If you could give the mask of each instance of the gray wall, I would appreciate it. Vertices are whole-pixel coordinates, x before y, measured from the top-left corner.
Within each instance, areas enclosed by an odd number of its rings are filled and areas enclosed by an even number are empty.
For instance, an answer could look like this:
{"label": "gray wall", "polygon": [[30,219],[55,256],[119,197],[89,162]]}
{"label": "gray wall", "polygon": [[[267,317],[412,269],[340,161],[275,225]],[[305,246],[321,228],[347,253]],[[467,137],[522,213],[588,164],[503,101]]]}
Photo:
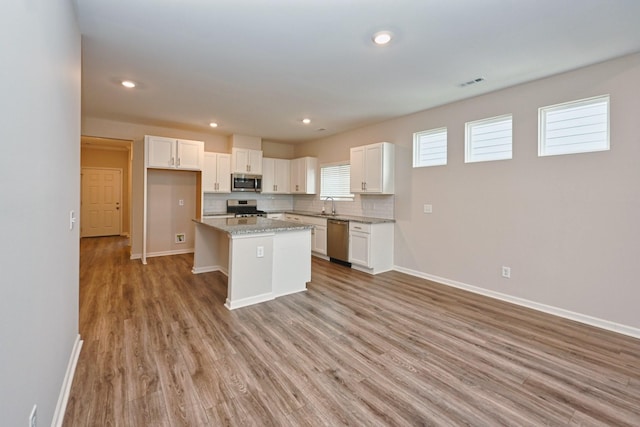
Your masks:
{"label": "gray wall", "polygon": [[50,425],[78,330],[79,229],[69,230],[69,211],[79,212],[80,175],[80,37],[71,2],[67,0],[12,0],[3,4],[0,16],[0,39],[2,58],[0,70],[0,139],[3,145],[0,160],[0,234],[4,239],[0,248],[0,423],[4,426],[26,426],[32,406],[38,404],[38,426]]}
{"label": "gray wall", "polygon": [[[640,287],[637,282],[640,275],[640,107],[640,55],[633,55],[564,74],[476,97],[299,146],[295,155],[317,155],[320,162],[344,160],[349,157],[349,147],[381,141],[396,143],[395,265],[402,269],[420,275],[436,277],[450,283],[477,287],[489,293],[497,293],[577,314],[582,318],[613,323],[613,330],[620,326],[640,328]],[[611,151],[539,158],[537,154],[537,111],[539,107],[609,93],[611,96]],[[500,115],[513,113],[513,160],[464,164],[464,124],[468,121]],[[448,166],[412,169],[412,132],[448,126]],[[503,279],[500,275],[501,266],[512,267],[512,279]],[[424,203],[433,204],[433,214],[422,213]]]}

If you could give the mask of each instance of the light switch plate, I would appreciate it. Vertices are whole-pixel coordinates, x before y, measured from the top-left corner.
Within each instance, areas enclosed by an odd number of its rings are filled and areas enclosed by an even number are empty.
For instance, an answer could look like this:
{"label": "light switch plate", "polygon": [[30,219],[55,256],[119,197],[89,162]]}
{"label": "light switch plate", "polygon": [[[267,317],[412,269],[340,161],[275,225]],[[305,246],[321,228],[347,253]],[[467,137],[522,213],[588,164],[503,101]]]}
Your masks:
{"label": "light switch plate", "polygon": [[432,204],[424,204],[423,208],[423,212],[427,214],[429,214],[433,212],[433,209]]}

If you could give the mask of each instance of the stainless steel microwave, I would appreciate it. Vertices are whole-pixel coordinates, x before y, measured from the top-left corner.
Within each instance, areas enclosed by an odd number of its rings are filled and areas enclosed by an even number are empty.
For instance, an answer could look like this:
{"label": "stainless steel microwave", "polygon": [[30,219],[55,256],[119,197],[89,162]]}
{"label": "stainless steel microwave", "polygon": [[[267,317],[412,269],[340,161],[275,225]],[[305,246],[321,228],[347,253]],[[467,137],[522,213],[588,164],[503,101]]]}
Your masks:
{"label": "stainless steel microwave", "polygon": [[233,174],[232,174],[231,178],[232,190],[234,192],[261,192],[262,182],[262,175]]}

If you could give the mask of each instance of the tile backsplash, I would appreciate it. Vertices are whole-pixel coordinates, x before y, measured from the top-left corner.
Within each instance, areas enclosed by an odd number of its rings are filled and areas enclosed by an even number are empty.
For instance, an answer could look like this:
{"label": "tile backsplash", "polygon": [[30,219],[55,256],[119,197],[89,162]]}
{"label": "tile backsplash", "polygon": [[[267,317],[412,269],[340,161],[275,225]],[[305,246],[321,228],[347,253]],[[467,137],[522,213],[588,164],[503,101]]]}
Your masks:
{"label": "tile backsplash", "polygon": [[209,193],[205,193],[203,199],[203,211],[205,214],[210,213],[222,213],[226,212],[226,203],[228,199],[257,199],[258,209],[268,211],[285,211],[294,209],[293,196],[289,195],[275,195],[255,193],[232,193],[228,194]]}
{"label": "tile backsplash", "polygon": [[[331,212],[331,201],[321,201],[319,195],[265,195],[258,193],[235,193],[227,194],[205,193],[203,203],[203,213],[226,213],[226,199],[257,199],[258,209],[268,211],[287,211],[294,210],[316,212],[321,212],[324,205],[326,212]],[[395,196],[391,195],[355,195],[354,201],[336,201],[335,205],[337,214],[390,219],[394,219]]]}
{"label": "tile backsplash", "polygon": [[[363,196],[359,195],[355,195],[354,201],[336,201],[335,204],[336,213],[342,215],[350,215],[390,219],[394,219],[394,204],[395,199],[393,195],[367,195]],[[321,212],[324,205],[326,212],[330,212],[332,208],[332,202],[320,200],[319,195],[296,195],[293,201],[293,209],[302,211]]]}

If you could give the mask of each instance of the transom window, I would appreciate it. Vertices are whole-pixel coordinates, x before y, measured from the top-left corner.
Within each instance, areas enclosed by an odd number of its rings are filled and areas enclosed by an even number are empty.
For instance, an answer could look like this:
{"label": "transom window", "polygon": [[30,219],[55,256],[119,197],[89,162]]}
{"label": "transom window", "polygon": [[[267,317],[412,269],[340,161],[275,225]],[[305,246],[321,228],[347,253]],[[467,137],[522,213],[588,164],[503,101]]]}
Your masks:
{"label": "transom window", "polygon": [[512,159],[512,114],[480,120],[465,123],[465,163]]}
{"label": "transom window", "polygon": [[609,150],[609,96],[607,95],[539,108],[539,134],[538,155],[543,156],[569,154]]}
{"label": "transom window", "polygon": [[443,165],[447,165],[447,128],[440,128],[436,129],[421,131],[413,134],[413,167],[422,167]]}

